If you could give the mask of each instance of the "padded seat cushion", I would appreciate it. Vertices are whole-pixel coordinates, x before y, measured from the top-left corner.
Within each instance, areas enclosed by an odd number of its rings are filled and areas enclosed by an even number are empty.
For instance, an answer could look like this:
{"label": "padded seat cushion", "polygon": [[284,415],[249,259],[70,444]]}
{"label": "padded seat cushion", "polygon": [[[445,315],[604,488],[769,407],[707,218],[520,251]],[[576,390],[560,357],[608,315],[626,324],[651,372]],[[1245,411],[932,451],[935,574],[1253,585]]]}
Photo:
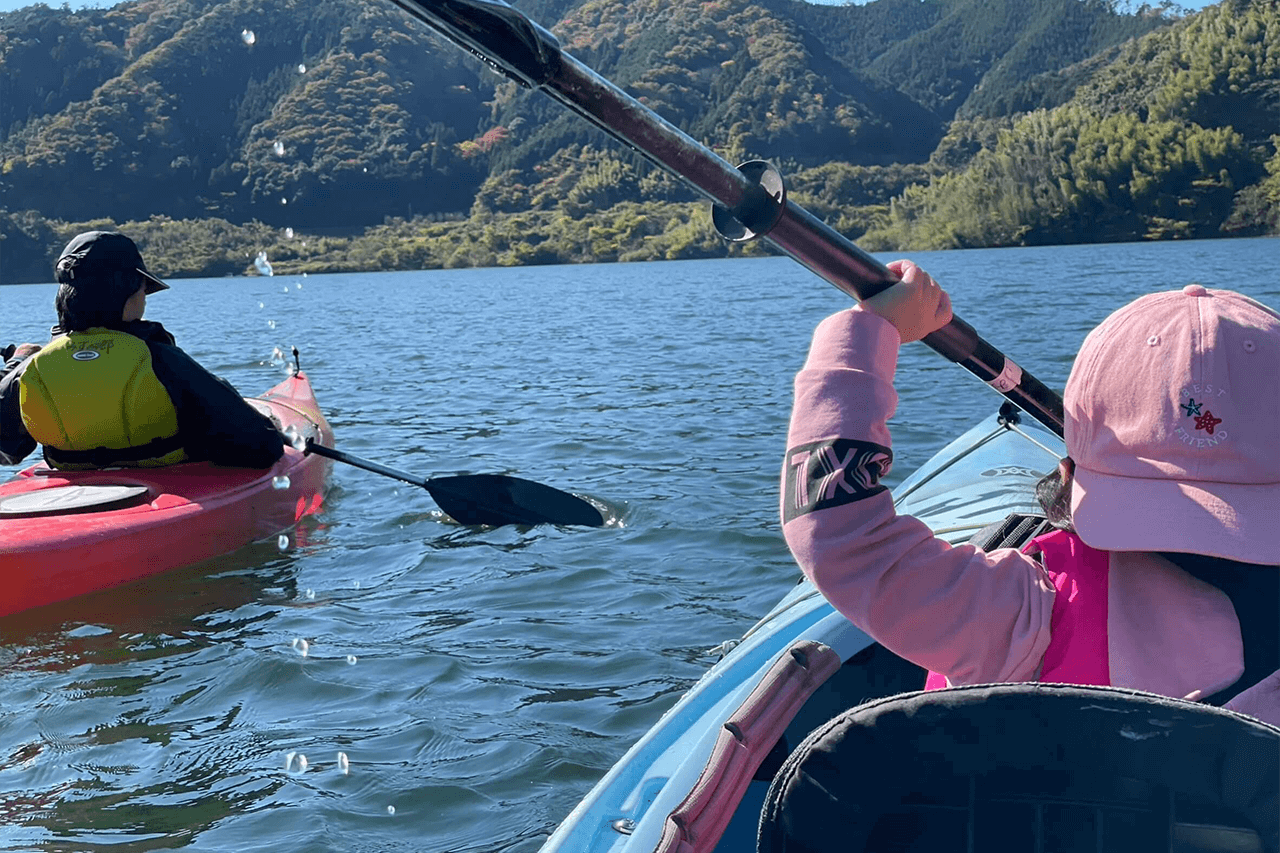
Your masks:
{"label": "padded seat cushion", "polygon": [[902,822],[952,821],[973,843],[974,817],[987,804],[987,822],[1009,821],[1003,829],[1016,836],[1016,811],[1026,804],[1043,836],[1045,814],[1075,808],[1078,814],[1096,815],[1096,836],[1103,837],[1104,811],[1110,809],[1107,826],[1113,830],[1137,813],[1163,809],[1161,823],[1167,840],[1175,830],[1170,822],[1207,814],[1209,824],[1222,824],[1222,814],[1235,815],[1244,834],[1255,830],[1264,850],[1277,853],[1280,842],[1280,729],[1223,709],[1130,690],[1039,683],[987,685],[903,694],[852,708],[813,731],[794,751],[773,780],[761,816],[758,849],[767,853],[819,853],[889,849],[882,840],[869,849],[873,830],[882,834],[897,812]]}

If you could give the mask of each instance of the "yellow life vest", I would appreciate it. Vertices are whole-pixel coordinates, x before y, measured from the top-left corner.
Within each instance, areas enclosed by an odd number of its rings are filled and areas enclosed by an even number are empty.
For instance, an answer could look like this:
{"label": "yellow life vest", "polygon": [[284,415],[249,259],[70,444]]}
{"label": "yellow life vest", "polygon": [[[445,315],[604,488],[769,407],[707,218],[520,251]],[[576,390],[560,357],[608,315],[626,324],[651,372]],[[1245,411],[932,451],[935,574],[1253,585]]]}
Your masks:
{"label": "yellow life vest", "polygon": [[144,341],[126,333],[100,327],[64,335],[44,347],[27,365],[20,379],[19,402],[22,420],[31,436],[44,447],[45,460],[53,467],[63,469],[87,469],[120,466],[131,467],[158,467],[186,460],[187,454],[178,437],[178,415],[170,396],[154,372],[150,350]]}

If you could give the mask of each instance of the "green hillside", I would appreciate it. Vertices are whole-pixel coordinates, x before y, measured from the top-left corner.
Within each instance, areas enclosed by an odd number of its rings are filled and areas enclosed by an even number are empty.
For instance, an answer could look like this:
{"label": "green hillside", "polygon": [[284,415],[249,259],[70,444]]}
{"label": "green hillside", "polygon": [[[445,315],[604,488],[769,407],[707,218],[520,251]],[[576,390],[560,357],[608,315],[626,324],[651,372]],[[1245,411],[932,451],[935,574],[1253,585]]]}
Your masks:
{"label": "green hillside", "polygon": [[1280,159],[1276,154],[1280,126],[1280,5],[1274,0],[1230,0],[1121,48],[1113,61],[1096,69],[1064,106],[1022,115],[964,168],[908,190],[894,202],[889,223],[865,236],[868,245],[937,248],[1112,240],[1205,237],[1275,233],[1280,225]]}
{"label": "green hillside", "polygon": [[[89,222],[130,228],[163,274],[210,275],[244,272],[256,251],[268,250],[279,272],[721,256],[733,251],[712,234],[703,205],[682,187],[543,95],[521,89],[384,2],[342,0],[316,8],[288,0],[131,0],[109,9],[53,9],[39,5],[0,15],[0,282],[44,280],[60,242]],[[818,6],[795,0],[527,0],[519,6],[558,36],[567,50],[733,162],[761,156],[780,164],[797,200],[850,236],[881,248],[1256,234],[1276,227],[1278,88],[1272,63],[1277,0],[1233,0],[1182,21],[1158,13],[1124,14],[1102,0],[880,0],[861,6]]]}

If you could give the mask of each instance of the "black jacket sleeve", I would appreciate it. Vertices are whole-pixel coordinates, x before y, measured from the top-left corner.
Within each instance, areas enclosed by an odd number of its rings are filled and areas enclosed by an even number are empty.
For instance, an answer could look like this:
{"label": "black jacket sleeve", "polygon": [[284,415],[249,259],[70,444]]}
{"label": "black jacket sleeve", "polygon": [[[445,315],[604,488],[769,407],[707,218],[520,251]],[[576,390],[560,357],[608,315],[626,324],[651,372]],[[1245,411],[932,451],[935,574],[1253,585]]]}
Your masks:
{"label": "black jacket sleeve", "polygon": [[24,358],[10,358],[0,370],[0,464],[13,465],[19,463],[37,448],[37,444],[27,431],[20,414],[19,381],[29,357]]}
{"label": "black jacket sleeve", "polygon": [[180,434],[189,456],[195,460],[207,460],[216,464],[239,467],[268,468],[283,455],[283,438],[269,419],[247,403],[231,384],[207,371],[186,353],[173,344],[161,342],[152,337],[147,342],[152,354],[155,373],[168,392],[177,411]]}
{"label": "black jacket sleeve", "polygon": [[[176,345],[176,341],[172,333],[167,330],[160,322],[145,320],[137,320],[123,323],[119,326],[120,330],[139,338],[149,343],[161,343]],[[53,331],[56,335],[60,331],[56,326]]]}

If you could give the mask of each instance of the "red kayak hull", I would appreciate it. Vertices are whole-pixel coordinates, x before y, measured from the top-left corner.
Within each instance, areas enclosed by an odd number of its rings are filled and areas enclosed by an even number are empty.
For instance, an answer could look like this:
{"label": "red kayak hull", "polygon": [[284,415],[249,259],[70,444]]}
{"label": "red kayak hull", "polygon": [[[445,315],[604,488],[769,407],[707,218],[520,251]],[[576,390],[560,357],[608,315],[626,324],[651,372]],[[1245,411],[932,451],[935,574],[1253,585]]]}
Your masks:
{"label": "red kayak hull", "polygon": [[[0,497],[70,486],[146,486],[146,494],[123,508],[28,517],[0,516],[0,576],[6,591],[0,598],[0,616],[54,603],[216,557],[291,529],[303,517],[317,512],[322,506],[330,463],[322,457],[304,454],[286,444],[285,455],[270,469],[238,469],[198,462],[153,469],[118,469],[102,471],[54,472],[42,464],[26,469],[0,487]],[[275,420],[282,431],[292,427],[302,436],[332,447],[332,431],[319,409],[307,377],[301,371],[249,402]]]}

